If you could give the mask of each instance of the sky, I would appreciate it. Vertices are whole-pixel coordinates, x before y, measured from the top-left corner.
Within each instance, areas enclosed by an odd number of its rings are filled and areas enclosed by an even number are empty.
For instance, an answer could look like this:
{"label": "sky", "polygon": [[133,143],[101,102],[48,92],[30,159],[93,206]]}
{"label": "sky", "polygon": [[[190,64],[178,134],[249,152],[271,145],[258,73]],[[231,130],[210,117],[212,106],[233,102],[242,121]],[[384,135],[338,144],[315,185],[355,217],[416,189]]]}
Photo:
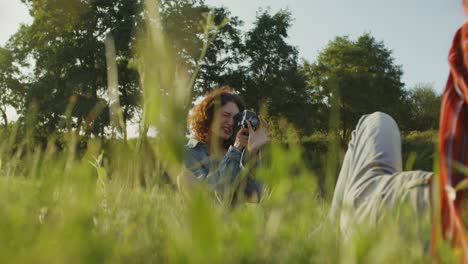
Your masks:
{"label": "sky", "polygon": [[298,47],[300,57],[312,62],[316,59],[318,53],[326,47],[327,43],[337,36],[348,35],[352,40],[369,31],[379,41],[383,41],[386,47],[393,51],[393,56],[396,64],[401,65],[404,72],[403,81],[408,89],[419,83],[432,83],[437,92],[442,92],[448,76],[449,67],[447,61],[448,52],[455,32],[465,21],[461,5],[461,0],[206,0],[211,5],[223,5],[245,22],[244,29],[251,28],[259,8],[271,7],[271,11],[275,12],[281,9],[288,9],[292,14],[293,24],[290,30],[289,43]]}

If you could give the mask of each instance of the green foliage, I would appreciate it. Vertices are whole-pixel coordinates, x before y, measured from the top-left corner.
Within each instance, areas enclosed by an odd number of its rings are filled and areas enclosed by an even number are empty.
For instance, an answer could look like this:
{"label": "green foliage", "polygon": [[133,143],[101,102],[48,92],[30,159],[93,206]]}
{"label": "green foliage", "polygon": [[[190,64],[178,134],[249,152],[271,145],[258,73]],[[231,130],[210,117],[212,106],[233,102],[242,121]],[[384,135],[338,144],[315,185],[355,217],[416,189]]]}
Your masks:
{"label": "green foliage", "polygon": [[410,123],[407,127],[412,130],[417,130],[422,131],[429,130],[433,130],[438,128],[440,112],[441,100],[441,95],[437,93],[434,89],[432,85],[428,84],[418,84],[412,89],[408,91],[408,103],[411,111],[409,117],[410,118],[406,117]]}
{"label": "green foliage", "polygon": [[[402,152],[403,160],[409,166],[404,169],[413,170],[420,170],[433,171],[433,166],[435,158],[435,154],[437,150],[436,146],[438,145],[438,131],[433,130],[429,130],[423,132],[413,131],[402,136]],[[408,161],[413,155],[414,162],[408,163]]]}
{"label": "green foliage", "polygon": [[14,64],[14,60],[13,55],[10,50],[0,47],[0,112],[3,119],[3,123],[7,128],[8,124],[8,117],[6,111],[6,107],[17,107],[19,103],[22,90],[21,82],[16,78],[19,73],[18,67]]}
{"label": "green foliage", "polygon": [[[310,102],[306,87],[304,75],[298,64],[298,52],[296,48],[287,43],[288,31],[291,25],[291,14],[284,10],[272,15],[269,11],[258,12],[254,27],[243,36],[238,28],[242,23],[237,17],[231,17],[220,30],[207,51],[205,59],[200,64],[200,75],[195,86],[194,96],[199,96],[217,86],[229,85],[237,89],[246,101],[248,107],[274,118],[286,118],[289,122],[293,123],[298,130],[305,133],[310,133],[314,127],[314,120],[308,116],[303,115],[304,111],[313,112],[317,110]],[[225,19],[229,13],[222,9],[215,9],[215,22]]]}
{"label": "green foliage", "polygon": [[[349,133],[362,115],[378,111],[382,111],[390,114],[398,120],[405,111],[402,102],[404,95],[403,84],[401,80],[402,73],[401,66],[396,65],[390,51],[384,46],[383,42],[378,42],[369,34],[364,34],[354,41],[346,37],[338,37],[331,41],[319,55],[317,61],[311,65],[306,64],[304,69],[308,70],[310,92],[318,104],[325,108],[330,108],[335,96],[339,107],[340,121],[339,127],[342,132],[342,138],[347,139]],[[328,110],[320,110],[326,114]]]}
{"label": "green foliage", "polygon": [[285,118],[294,125],[298,129],[309,134],[312,130],[313,120],[310,115],[304,115],[304,113],[311,113],[315,110],[309,102],[309,97],[305,88],[305,79],[300,70],[298,63],[298,53],[297,48],[287,43],[288,31],[291,25],[291,14],[286,11],[280,11],[275,14],[270,14],[267,10],[257,14],[257,19],[255,23],[255,27],[247,33],[245,45],[247,58],[249,65],[247,69],[246,83],[241,91],[241,95],[245,98],[248,106],[258,111],[264,106],[270,115],[277,118],[280,117]]}
{"label": "green foliage", "polygon": [[[73,129],[90,136],[107,136],[111,117],[109,112],[112,99],[108,95],[108,81],[107,71],[108,63],[105,56],[105,39],[114,39],[117,84],[119,99],[124,124],[144,109],[141,104],[142,90],[139,74],[131,61],[136,52],[135,29],[144,32],[146,26],[142,20],[149,14],[143,11],[143,3],[139,1],[111,1],[107,0],[89,1],[74,0],[70,2],[25,0],[33,17],[33,23],[22,27],[10,40],[7,47],[12,53],[16,63],[24,65],[33,62],[29,67],[33,70],[33,75],[25,85],[22,103],[17,108],[24,118],[35,108],[35,133],[40,141],[45,143],[49,135],[60,131]],[[235,43],[239,41],[235,27],[240,23],[234,18],[228,22],[225,18],[230,14],[223,9],[215,9],[214,14],[214,25],[224,25],[220,31],[216,26],[203,33],[207,25],[202,23],[210,10],[202,1],[180,0],[182,1],[164,1],[153,8],[161,12],[161,23],[168,35],[168,45],[174,50],[173,54],[180,71],[186,71],[196,77],[201,67],[200,75],[204,79],[196,81],[197,92],[212,84],[214,79],[224,78],[220,71],[225,70],[222,65],[233,63],[232,58],[226,55],[224,59],[220,56],[235,48]],[[211,36],[215,38],[208,50],[204,51],[207,41]]]}
{"label": "green foliage", "polygon": [[[290,12],[283,10],[273,14],[268,11],[258,12],[254,27],[245,33],[240,31],[241,21],[224,8],[210,8],[201,0],[163,1],[154,7],[161,14],[160,25],[167,36],[167,43],[176,64],[175,70],[187,73],[193,87],[192,100],[219,85],[232,85],[245,98],[248,107],[274,119],[286,118],[302,134],[329,130],[331,119],[339,119],[338,131],[344,142],[359,116],[378,110],[387,112],[396,118],[403,130],[428,129],[433,120],[436,107],[420,88],[410,92],[404,91],[400,80],[402,72],[401,67],[394,64],[391,53],[382,42],[378,42],[368,33],[353,41],[345,37],[338,37],[323,50],[315,63],[299,63],[297,48],[287,43],[288,33],[292,20]],[[125,139],[127,122],[144,121],[145,106],[143,96],[144,91],[135,60],[138,55],[136,32],[147,32],[144,20],[149,14],[143,8],[143,1],[104,0],[92,1],[74,0],[70,2],[29,0],[24,0],[33,16],[33,23],[21,27],[2,51],[0,67],[4,77],[0,81],[2,89],[2,113],[7,105],[15,107],[20,114],[20,122],[26,127],[31,127],[37,140],[45,146],[48,137],[71,130],[87,136],[115,136],[115,127]],[[334,101],[340,116],[330,118]],[[105,56],[110,47],[114,47],[111,56]],[[142,135],[148,130],[147,125],[142,125]],[[212,26],[206,25],[208,16],[212,21]],[[116,73],[108,76],[109,67]],[[32,73],[28,75],[24,68],[29,68]]]}
{"label": "green foliage", "polygon": [[17,62],[26,65],[30,62],[33,74],[26,84],[23,104],[18,109],[24,118],[30,113],[31,108],[35,108],[36,121],[35,130],[43,143],[48,136],[60,129],[75,129],[87,135],[105,135],[104,129],[109,123],[108,103],[106,99],[107,89],[107,78],[104,39],[109,35],[114,36],[117,52],[117,64],[120,82],[119,89],[124,119],[129,120],[136,110],[140,95],[135,71],[128,68],[133,26],[139,21],[136,15],[139,8],[137,2],[100,0],[96,1],[48,1],[24,0],[33,18],[32,25],[23,25],[17,33],[10,39],[8,46],[15,55]]}

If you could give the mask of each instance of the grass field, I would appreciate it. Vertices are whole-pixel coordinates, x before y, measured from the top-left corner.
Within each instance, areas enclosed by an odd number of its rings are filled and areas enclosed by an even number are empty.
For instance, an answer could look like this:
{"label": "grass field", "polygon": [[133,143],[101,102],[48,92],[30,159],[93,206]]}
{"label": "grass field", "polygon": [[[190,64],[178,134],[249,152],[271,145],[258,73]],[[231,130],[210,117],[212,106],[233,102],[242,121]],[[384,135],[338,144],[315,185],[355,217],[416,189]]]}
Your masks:
{"label": "grass field", "polygon": [[[0,262],[5,263],[185,263],[283,263],[287,262],[350,263],[424,263],[429,261],[428,249],[431,226],[424,220],[421,225],[414,225],[415,221],[410,214],[391,217],[376,228],[368,226],[357,226],[352,236],[345,239],[337,232],[338,228],[326,220],[330,200],[321,195],[318,173],[307,167],[301,148],[291,145],[286,148],[273,143],[267,157],[272,161],[256,173],[271,189],[259,204],[241,204],[234,208],[219,204],[202,185],[189,188],[172,183],[164,165],[157,161],[153,144],[142,144],[135,140],[125,143],[118,141],[102,144],[98,141],[89,141],[87,151],[78,155],[72,145],[58,153],[52,146],[45,150],[22,151],[9,149],[6,140],[2,144],[0,166]],[[405,156],[411,159],[407,164],[430,164],[431,154],[420,158],[409,153],[425,153],[433,148],[434,132],[412,133],[404,137]],[[452,251],[443,248],[444,259],[452,258]]]}

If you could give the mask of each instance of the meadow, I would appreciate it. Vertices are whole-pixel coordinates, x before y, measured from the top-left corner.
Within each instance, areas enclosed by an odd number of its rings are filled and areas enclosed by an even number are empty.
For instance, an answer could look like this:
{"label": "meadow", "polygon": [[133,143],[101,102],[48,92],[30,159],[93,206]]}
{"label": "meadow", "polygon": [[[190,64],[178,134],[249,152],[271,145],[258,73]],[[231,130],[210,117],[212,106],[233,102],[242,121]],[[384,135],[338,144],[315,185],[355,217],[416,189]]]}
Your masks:
{"label": "meadow", "polygon": [[[166,164],[159,163],[154,151],[156,142],[136,140],[131,141],[114,140],[103,142],[96,140],[88,141],[86,151],[79,151],[75,140],[70,140],[60,152],[53,143],[43,150],[18,147],[6,140],[1,144],[0,225],[0,261],[4,263],[235,263],[376,263],[423,263],[429,261],[428,245],[431,229],[428,220],[417,226],[409,214],[383,222],[375,228],[367,226],[356,226],[356,232],[346,239],[338,232],[338,228],[326,219],[330,201],[330,191],[319,187],[322,178],[317,171],[326,171],[326,158],[322,158],[322,167],[311,168],[301,144],[271,144],[265,165],[257,171],[257,177],[270,186],[259,204],[240,204],[234,207],[217,202],[204,185],[184,185],[172,180]],[[403,146],[407,169],[412,165],[430,169],[436,132],[419,132],[403,136]],[[321,146],[314,157],[326,157],[327,143],[319,134],[313,144]],[[443,252],[446,261],[453,253],[446,248]],[[424,157],[413,153],[424,153]]]}

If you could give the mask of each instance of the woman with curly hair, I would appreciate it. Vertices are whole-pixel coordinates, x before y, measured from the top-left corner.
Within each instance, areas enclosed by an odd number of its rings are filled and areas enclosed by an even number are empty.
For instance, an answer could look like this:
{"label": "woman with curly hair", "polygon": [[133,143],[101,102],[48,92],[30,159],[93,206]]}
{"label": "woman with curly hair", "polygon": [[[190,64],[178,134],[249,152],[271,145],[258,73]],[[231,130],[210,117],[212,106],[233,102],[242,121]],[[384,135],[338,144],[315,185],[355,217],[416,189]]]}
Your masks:
{"label": "woman with curly hair", "polygon": [[197,179],[205,181],[219,199],[231,199],[225,194],[234,194],[233,199],[238,196],[237,189],[243,188],[243,193],[249,201],[258,201],[260,197],[261,184],[255,180],[243,165],[245,156],[248,156],[250,161],[254,160],[259,149],[270,140],[268,133],[263,127],[253,131],[250,122],[247,128],[241,128],[234,137],[234,125],[235,117],[245,109],[245,104],[239,96],[233,93],[230,87],[221,87],[210,92],[198,105],[194,106],[188,118],[188,123],[192,131],[192,135],[185,147],[186,153],[185,165]]}

